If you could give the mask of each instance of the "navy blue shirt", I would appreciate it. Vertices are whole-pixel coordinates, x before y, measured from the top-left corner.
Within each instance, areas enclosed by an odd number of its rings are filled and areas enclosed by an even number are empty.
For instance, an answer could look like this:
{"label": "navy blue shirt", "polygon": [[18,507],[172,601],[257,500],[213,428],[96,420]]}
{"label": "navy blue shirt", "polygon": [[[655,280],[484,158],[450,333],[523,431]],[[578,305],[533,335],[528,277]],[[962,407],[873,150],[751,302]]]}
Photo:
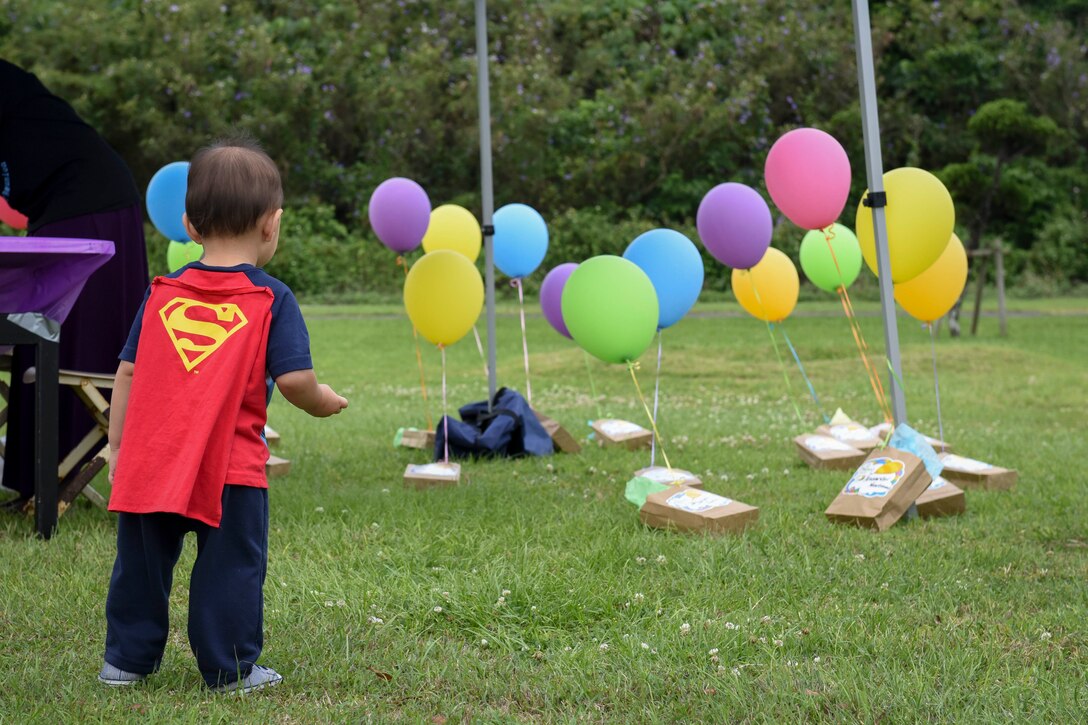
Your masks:
{"label": "navy blue shirt", "polygon": [[[312,369],[308,332],[297,301],[287,285],[253,265],[245,264],[228,267],[215,267],[197,261],[165,276],[171,278],[179,278],[186,270],[191,268],[214,272],[244,273],[255,286],[266,287],[272,291],[274,298],[271,309],[271,320],[268,338],[266,361],[270,396],[272,381],[284,374],[298,370]],[[144,308],[151,289],[147,290],[119,359],[134,363],[141,331]]]}

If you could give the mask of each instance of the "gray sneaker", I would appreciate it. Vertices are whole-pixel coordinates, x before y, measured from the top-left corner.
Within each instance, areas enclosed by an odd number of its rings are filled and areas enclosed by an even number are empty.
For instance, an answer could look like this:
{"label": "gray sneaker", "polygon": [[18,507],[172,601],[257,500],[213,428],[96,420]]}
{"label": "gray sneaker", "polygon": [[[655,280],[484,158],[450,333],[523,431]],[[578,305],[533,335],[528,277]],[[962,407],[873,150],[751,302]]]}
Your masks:
{"label": "gray sneaker", "polygon": [[245,694],[268,687],[278,685],[284,678],[272,668],[254,665],[249,675],[240,680],[214,688],[217,692],[235,694]]}
{"label": "gray sneaker", "polygon": [[147,675],[129,672],[120,669],[105,661],[97,679],[102,683],[110,686],[117,687],[133,685],[146,679]]}

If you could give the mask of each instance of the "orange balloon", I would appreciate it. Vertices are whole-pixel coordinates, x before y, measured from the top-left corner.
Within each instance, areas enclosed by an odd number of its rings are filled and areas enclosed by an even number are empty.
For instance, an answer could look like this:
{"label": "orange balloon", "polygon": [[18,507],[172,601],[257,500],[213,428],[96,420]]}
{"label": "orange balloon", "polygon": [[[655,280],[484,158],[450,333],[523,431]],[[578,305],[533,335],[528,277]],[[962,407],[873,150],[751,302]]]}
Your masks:
{"label": "orange balloon", "polygon": [[797,270],[791,259],[784,253],[774,248],[768,248],[762,259],[750,269],[733,269],[731,278],[733,293],[740,305],[750,314],[758,319],[774,323],[780,322],[790,315],[796,306],[799,290],[799,278]]}
{"label": "orange balloon", "polygon": [[908,314],[924,323],[932,323],[949,312],[962,293],[967,280],[968,267],[967,256],[961,240],[953,234],[943,253],[933,264],[919,275],[911,280],[894,285],[894,297]]}

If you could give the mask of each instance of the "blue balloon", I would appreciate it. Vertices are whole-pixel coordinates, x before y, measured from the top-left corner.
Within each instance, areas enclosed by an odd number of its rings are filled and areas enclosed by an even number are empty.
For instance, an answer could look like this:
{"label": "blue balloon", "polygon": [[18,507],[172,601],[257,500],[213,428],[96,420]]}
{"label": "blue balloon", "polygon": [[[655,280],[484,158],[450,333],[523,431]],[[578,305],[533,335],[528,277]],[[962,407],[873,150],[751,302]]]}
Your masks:
{"label": "blue balloon", "polygon": [[149,216],[156,229],[165,237],[174,241],[190,241],[181,217],[185,211],[185,200],[189,162],[179,161],[168,164],[155,173],[149,182],[146,194],[146,204]]}
{"label": "blue balloon", "polygon": [[503,206],[494,213],[493,224],[495,231],[493,239],[494,263],[504,274],[512,278],[522,278],[532,273],[544,259],[548,246],[548,229],[543,217],[534,209],[524,204],[516,203]]}
{"label": "blue balloon", "polygon": [[704,267],[701,255],[691,240],[677,231],[662,228],[649,231],[638,236],[626,249],[623,256],[643,270],[650,279],[657,295],[659,304],[659,316],[658,329],[664,329],[676,323],[691,309],[700,294],[704,279]]}

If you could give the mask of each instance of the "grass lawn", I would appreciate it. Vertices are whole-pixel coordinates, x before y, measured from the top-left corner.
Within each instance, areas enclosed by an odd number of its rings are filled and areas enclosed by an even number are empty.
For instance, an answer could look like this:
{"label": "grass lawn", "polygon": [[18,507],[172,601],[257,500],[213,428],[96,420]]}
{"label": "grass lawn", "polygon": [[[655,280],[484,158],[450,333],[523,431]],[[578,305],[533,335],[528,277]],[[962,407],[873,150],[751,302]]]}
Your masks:
{"label": "grass lawn", "polygon": [[[795,368],[789,371],[807,426],[798,425],[764,326],[721,302],[665,332],[661,427],[672,464],[700,473],[710,490],[761,507],[759,522],[741,537],[705,538],[645,529],[623,496],[623,485],[649,454],[587,448],[578,456],[465,464],[460,488],[419,492],[403,489],[401,471],[426,455],[390,445],[397,426],[424,424],[409,323],[392,306],[307,308],[318,375],[349,397],[352,407],[332,420],[312,420],[277,397],[269,421],[284,437],[279,453],[294,462],[290,476],[273,480],[264,662],[285,674],[283,686],[242,699],[210,695],[202,686],[185,635],[190,540],[176,574],[172,635],[161,671],[145,685],[117,692],[95,682],[103,648],[105,592],[114,553],[114,518],[80,500],[49,543],[33,539],[29,520],[0,518],[0,723],[146,722],[769,721],[1077,721],[1087,712],[1088,510],[1085,500],[1088,322],[1083,301],[1024,305],[1039,316],[1011,318],[1008,338],[998,338],[996,318],[983,318],[979,337],[938,341],[945,437],[959,452],[1021,471],[1014,492],[969,492],[967,515],[901,525],[881,534],[829,524],[822,513],[846,480],[842,473],[808,470],[796,458],[789,439],[820,422]],[[823,316],[796,316],[788,330],[825,405],[874,423],[878,412],[844,319],[823,303],[801,305]],[[597,414],[581,352],[535,316],[528,321],[535,404],[581,437]],[[925,433],[937,433],[928,335],[914,322],[899,319],[910,421]],[[451,407],[486,397],[486,383],[471,336],[448,351]],[[625,369],[592,364],[604,414],[646,422]],[[524,390],[518,320],[504,315],[499,321],[500,382]],[[432,401],[438,396],[438,354],[424,352]],[[884,348],[878,318],[861,319],[871,347]],[[646,354],[639,377],[645,391],[653,390],[653,356]]]}

